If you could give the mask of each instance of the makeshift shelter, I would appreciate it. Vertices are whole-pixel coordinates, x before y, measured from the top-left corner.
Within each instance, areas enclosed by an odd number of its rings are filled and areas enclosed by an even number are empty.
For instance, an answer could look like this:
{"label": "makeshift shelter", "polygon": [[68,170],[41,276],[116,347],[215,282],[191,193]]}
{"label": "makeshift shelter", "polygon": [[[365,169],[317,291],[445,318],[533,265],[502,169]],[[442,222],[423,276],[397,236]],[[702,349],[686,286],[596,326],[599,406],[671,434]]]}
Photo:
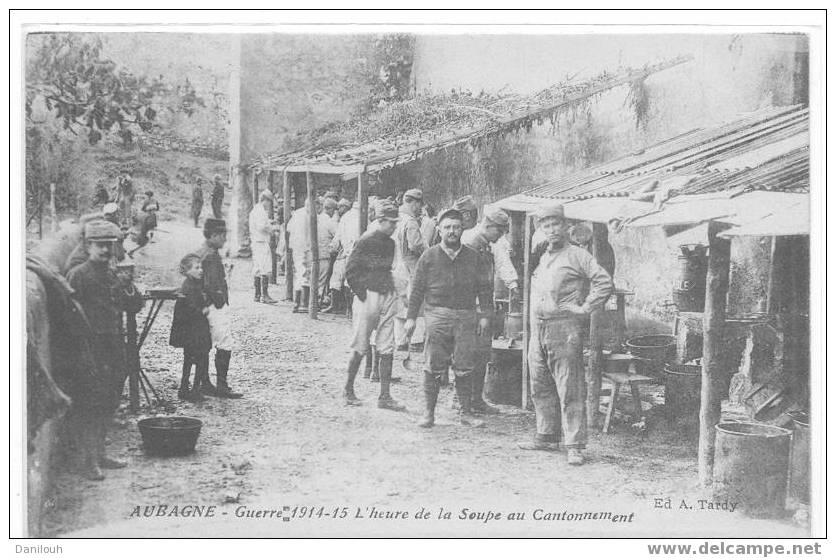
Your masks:
{"label": "makeshift shelter", "polygon": [[[342,180],[357,180],[357,199],[360,205],[360,233],[364,232],[368,221],[368,177],[386,169],[411,163],[433,152],[521,129],[530,129],[533,124],[548,119],[614,87],[639,81],[655,73],[689,61],[691,57],[685,56],[637,69],[626,69],[614,74],[605,72],[590,80],[579,84],[564,83],[553,86],[530,96],[511,95],[471,95],[419,97],[390,105],[363,118],[335,124],[309,133],[302,140],[308,147],[290,152],[265,155],[245,165],[245,170],[252,178],[253,198],[258,199],[258,174],[267,173],[268,186],[273,189],[278,172],[282,176],[285,223],[290,219],[292,196],[289,177],[294,173],[305,173],[308,200],[314,197],[315,189],[312,177],[314,173],[340,176]],[[318,275],[318,251],[314,242],[311,246],[312,269],[311,278]],[[309,316],[315,319],[317,294],[313,283],[311,289]],[[317,238],[316,212],[310,212],[310,238]],[[292,297],[292,280],[287,276],[288,298]]]}
{"label": "makeshift shelter", "polygon": [[[726,316],[726,296],[729,288],[730,238],[742,235],[769,236],[783,240],[773,240],[773,277],[777,277],[775,257],[788,263],[794,250],[791,239],[809,235],[809,109],[795,106],[760,110],[723,125],[691,131],[591,169],[555,179],[496,203],[513,214],[512,240],[517,253],[523,254],[524,308],[523,394],[528,393],[527,352],[531,240],[534,227],[530,214],[547,201],[562,202],[568,219],[593,222],[593,255],[609,224],[618,227],[662,227],[672,232],[705,225],[709,256],[702,324],[703,333],[699,455],[700,479],[707,484],[712,478],[715,426],[720,421],[720,404],[728,390],[719,356]],[[600,344],[593,324],[590,343],[600,354],[590,356],[590,367],[601,377]],[[779,280],[770,280],[768,312],[778,311]],[[808,270],[783,263],[783,269],[806,275]],[[597,401],[597,390],[590,396]]]}

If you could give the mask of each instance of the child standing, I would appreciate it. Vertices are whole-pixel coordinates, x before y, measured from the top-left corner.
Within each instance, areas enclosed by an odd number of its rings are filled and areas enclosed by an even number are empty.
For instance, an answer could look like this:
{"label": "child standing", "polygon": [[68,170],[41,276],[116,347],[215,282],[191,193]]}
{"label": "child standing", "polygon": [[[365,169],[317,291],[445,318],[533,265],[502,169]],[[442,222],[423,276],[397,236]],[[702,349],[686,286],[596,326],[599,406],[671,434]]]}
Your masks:
{"label": "child standing", "polygon": [[[203,291],[203,274],[200,257],[192,253],[183,257],[180,263],[180,271],[185,277],[175,304],[170,340],[170,345],[183,348],[184,356],[181,381],[177,396],[182,400],[197,401],[205,400],[200,391],[201,382],[208,379],[209,353],[212,346],[209,324],[207,317],[209,303]],[[193,364],[196,368],[193,386],[189,388],[189,378]]]}

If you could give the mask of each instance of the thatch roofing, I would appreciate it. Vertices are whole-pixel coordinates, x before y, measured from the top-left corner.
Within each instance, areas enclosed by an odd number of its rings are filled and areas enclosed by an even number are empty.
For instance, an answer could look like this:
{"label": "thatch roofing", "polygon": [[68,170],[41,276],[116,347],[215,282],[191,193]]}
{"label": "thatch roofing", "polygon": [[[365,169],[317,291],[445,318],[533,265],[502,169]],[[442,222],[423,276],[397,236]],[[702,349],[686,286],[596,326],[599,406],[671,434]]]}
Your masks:
{"label": "thatch roofing", "polygon": [[596,95],[618,86],[639,81],[655,73],[691,60],[691,56],[683,56],[637,69],[624,69],[613,74],[605,72],[590,80],[579,84],[566,83],[558,84],[530,96],[512,94],[486,95],[455,94],[418,97],[386,106],[361,118],[332,124],[300,135],[299,141],[305,148],[262,156],[245,166],[257,172],[265,170],[299,172],[308,170],[320,173],[351,175],[364,171],[373,173],[413,161],[427,154],[459,144],[478,141],[484,137],[529,128],[535,123],[555,118],[557,114],[580,105]]}

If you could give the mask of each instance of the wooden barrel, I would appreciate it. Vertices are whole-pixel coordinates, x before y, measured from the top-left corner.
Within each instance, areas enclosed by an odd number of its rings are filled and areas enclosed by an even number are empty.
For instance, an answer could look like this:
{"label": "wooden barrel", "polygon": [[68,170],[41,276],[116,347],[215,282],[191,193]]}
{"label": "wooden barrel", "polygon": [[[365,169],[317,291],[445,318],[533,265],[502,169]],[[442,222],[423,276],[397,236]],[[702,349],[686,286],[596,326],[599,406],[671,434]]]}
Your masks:
{"label": "wooden barrel", "polygon": [[505,349],[494,347],[491,353],[491,360],[488,364],[485,381],[485,397],[490,401],[496,404],[512,405],[522,407],[522,351],[518,349]]}

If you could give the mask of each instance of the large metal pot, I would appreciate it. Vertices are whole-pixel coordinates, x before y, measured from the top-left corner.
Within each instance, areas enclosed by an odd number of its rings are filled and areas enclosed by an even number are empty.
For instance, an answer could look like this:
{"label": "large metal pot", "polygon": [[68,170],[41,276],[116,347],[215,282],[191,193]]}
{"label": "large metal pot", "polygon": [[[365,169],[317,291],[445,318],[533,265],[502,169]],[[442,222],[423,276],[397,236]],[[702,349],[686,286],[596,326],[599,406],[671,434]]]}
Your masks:
{"label": "large metal pot", "polygon": [[170,417],[156,417],[139,420],[138,425],[142,437],[144,450],[150,455],[167,456],[184,455],[193,452],[203,423],[197,418],[168,416]]}

